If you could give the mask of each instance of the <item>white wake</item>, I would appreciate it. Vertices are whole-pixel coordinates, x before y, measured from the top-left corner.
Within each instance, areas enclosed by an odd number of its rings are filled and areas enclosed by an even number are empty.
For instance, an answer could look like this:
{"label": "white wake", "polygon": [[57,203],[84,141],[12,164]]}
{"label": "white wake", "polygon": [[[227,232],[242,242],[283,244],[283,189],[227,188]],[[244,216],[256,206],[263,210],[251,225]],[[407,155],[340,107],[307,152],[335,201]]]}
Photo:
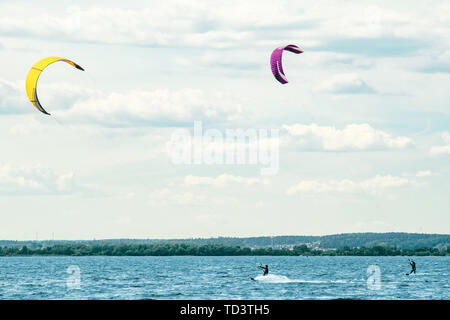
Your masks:
{"label": "white wake", "polygon": [[273,274],[269,274],[265,276],[261,275],[260,275],[254,278],[252,278],[256,281],[258,281],[266,283],[345,283],[345,281],[343,280],[325,281],[327,280],[311,280],[295,279],[291,279],[286,276]]}

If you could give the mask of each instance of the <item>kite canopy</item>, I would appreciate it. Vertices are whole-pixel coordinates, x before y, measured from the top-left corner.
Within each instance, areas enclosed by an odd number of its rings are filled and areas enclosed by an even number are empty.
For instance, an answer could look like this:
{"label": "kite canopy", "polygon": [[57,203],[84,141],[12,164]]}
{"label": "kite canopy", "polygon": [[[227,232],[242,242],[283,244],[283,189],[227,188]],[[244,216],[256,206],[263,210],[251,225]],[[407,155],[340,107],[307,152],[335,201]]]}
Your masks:
{"label": "kite canopy", "polygon": [[28,97],[31,103],[40,111],[45,114],[50,115],[47,111],[43,108],[38,99],[37,92],[37,83],[40,75],[43,70],[49,65],[55,62],[62,61],[67,63],[80,70],[85,71],[82,67],[75,63],[69,60],[63,58],[57,57],[49,57],[43,59],[39,61],[35,64],[33,66],[30,70],[27,76],[26,81],[26,89]]}
{"label": "kite canopy", "polygon": [[270,61],[271,65],[271,69],[273,74],[278,81],[283,84],[289,83],[284,73],[282,65],[282,55],[284,50],[286,50],[294,53],[297,54],[303,53],[303,49],[302,51],[298,46],[294,45],[289,45],[277,48],[272,52]]}

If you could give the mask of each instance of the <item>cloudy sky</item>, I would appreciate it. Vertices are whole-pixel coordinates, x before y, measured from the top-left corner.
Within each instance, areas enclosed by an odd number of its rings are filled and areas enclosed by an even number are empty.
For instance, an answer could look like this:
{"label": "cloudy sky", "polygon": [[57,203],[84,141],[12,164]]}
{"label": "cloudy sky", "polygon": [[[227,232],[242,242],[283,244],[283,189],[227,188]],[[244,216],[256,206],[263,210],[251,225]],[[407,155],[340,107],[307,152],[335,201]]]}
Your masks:
{"label": "cloudy sky", "polygon": [[[313,235],[349,232],[381,232],[394,231],[436,233],[450,233],[450,1],[394,1],[371,1],[369,7],[358,1],[217,1],[117,1],[47,1],[34,2],[5,0],[0,3],[0,239],[30,239],[155,238],[300,234]],[[261,164],[175,164],[170,153],[171,137],[178,129],[193,130],[195,120],[205,128],[225,133],[227,129],[279,130],[279,170],[274,175],[261,175]],[[73,60],[85,68],[84,73],[62,63],[52,65],[40,76],[39,95],[42,104],[53,116],[40,114],[27,99],[24,82],[28,71],[37,60],[50,56],[59,56]],[[269,59],[273,48],[297,43],[305,52],[299,56],[286,51],[283,62],[289,84],[280,85],[270,72]]]}

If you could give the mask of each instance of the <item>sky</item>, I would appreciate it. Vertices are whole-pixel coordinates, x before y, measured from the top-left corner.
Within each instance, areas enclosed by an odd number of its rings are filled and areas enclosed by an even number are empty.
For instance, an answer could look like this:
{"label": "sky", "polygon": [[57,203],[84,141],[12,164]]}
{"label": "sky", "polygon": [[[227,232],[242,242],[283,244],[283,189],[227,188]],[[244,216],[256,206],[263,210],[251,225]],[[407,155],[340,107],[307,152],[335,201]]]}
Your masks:
{"label": "sky", "polygon": [[[278,235],[319,235],[353,232],[397,232],[450,233],[450,1],[378,1],[364,4],[360,1],[214,1],[115,1],[5,1],[0,2],[0,239],[21,239],[169,238]],[[71,59],[85,69],[84,73],[60,62],[50,65],[39,77],[39,102],[53,115],[47,116],[37,111],[25,95],[25,77],[34,63],[48,55]],[[232,164],[218,158],[208,162],[203,155],[224,145],[250,152],[257,149],[257,160]],[[273,49],[292,43],[305,50],[298,55],[285,51],[282,64],[289,82],[282,86],[272,76],[269,61]],[[180,133],[193,135],[201,125],[202,136],[180,143],[193,152],[189,162],[175,161],[174,150]],[[227,138],[227,129],[260,133],[252,145]],[[204,142],[199,150],[193,151],[196,141]],[[216,139],[206,137],[206,131],[216,133]],[[192,160],[196,151],[204,158]],[[263,161],[262,153],[274,155]]]}

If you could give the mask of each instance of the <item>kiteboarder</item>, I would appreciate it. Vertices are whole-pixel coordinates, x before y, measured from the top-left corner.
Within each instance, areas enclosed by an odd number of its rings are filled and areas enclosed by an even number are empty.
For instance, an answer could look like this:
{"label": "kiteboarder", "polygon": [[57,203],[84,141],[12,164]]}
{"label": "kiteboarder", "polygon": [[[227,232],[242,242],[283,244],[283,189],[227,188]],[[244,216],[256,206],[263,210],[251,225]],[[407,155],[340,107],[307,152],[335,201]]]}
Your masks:
{"label": "kiteboarder", "polygon": [[258,268],[262,270],[263,270],[263,276],[264,276],[268,275],[269,271],[268,265],[262,266],[261,264]]}
{"label": "kiteboarder", "polygon": [[409,274],[416,273],[416,263],[412,260],[409,261],[409,262],[411,266],[412,269],[411,270]]}

